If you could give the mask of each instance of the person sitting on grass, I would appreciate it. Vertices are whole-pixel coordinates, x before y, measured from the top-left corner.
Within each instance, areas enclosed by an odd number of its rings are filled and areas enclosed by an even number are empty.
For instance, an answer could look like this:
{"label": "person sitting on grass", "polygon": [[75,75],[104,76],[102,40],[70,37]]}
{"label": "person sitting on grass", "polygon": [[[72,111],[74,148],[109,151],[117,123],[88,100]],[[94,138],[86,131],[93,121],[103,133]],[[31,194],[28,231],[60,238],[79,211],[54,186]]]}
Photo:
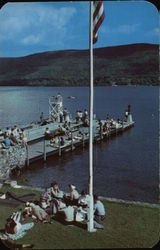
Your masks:
{"label": "person sitting on grass", "polygon": [[62,204],[61,205],[61,200],[58,200],[58,198],[53,198],[51,195],[51,191],[52,190],[48,189],[43,193],[41,194],[40,199],[40,207],[45,210],[45,212],[53,217],[57,212],[61,206]]}
{"label": "person sitting on grass", "polygon": [[55,181],[51,183],[51,188],[49,190],[51,198],[50,203],[51,204],[50,207],[51,211],[50,209],[52,215],[55,215],[59,209],[60,208],[64,207],[64,192],[60,190],[56,181]]}
{"label": "person sitting on grass", "polygon": [[46,189],[45,192],[42,193],[40,197],[40,207],[45,210],[45,211],[47,214],[51,214],[52,210],[51,205],[51,195],[50,190]]}
{"label": "person sitting on grass", "polygon": [[70,200],[76,203],[77,204],[79,197],[80,196],[77,190],[76,191],[76,187],[74,185],[70,184],[69,186],[70,190]]}
{"label": "person sitting on grass", "polygon": [[78,206],[82,206],[83,208],[87,208],[88,203],[88,199],[89,197],[86,192],[85,190],[82,190],[81,194],[78,200]]}
{"label": "person sitting on grass", "polygon": [[65,201],[67,205],[78,205],[78,200],[80,195],[79,195],[78,191],[77,191],[75,186],[71,184],[69,184],[70,193],[69,196],[65,196]]}
{"label": "person sitting on grass", "polygon": [[102,229],[105,227],[102,224],[102,222],[105,218],[105,211],[103,203],[100,201],[97,195],[94,195],[94,226],[97,228]]}
{"label": "person sitting on grass", "polygon": [[62,211],[60,210],[66,207],[66,206],[65,202],[63,200],[54,198],[51,203],[52,205],[52,218],[53,218],[57,215],[58,211]]}
{"label": "person sitting on grass", "polygon": [[60,190],[56,181],[55,181],[51,183],[51,187],[50,190],[51,196],[52,198],[61,199],[64,197],[64,192]]}

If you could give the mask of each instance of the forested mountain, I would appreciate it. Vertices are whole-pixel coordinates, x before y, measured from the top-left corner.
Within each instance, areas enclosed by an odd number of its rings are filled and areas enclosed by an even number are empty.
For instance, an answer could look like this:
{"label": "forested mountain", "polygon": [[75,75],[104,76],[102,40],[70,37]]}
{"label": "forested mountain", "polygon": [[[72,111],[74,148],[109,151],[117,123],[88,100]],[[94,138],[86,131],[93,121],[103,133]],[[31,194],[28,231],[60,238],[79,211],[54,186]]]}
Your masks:
{"label": "forested mountain", "polygon": [[[89,85],[89,50],[66,50],[62,51],[57,51],[40,53],[17,58],[0,58],[0,85],[3,86],[11,85],[12,86],[16,85],[21,86],[27,85],[34,86],[32,85],[55,86],[74,86]],[[132,44],[130,45],[126,45],[100,48],[94,49],[94,81],[95,85],[110,85],[114,83],[120,85],[124,84],[149,85],[158,85],[159,67],[159,46],[151,44]]]}

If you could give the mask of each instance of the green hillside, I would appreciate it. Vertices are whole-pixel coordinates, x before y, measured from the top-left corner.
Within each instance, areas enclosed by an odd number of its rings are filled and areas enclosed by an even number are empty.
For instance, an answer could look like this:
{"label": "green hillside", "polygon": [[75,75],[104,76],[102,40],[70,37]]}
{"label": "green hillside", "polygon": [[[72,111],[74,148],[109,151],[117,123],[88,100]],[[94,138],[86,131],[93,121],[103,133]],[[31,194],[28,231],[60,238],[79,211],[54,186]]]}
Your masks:
{"label": "green hillside", "polygon": [[[66,50],[64,51],[45,52],[17,58],[0,58],[0,86],[13,85],[30,85],[59,86],[72,86],[89,85],[89,50]],[[130,44],[132,45],[127,45],[94,49],[94,81],[95,85],[112,85],[114,82],[119,85],[129,84],[158,85],[159,67],[159,49],[158,45],[148,44]]]}

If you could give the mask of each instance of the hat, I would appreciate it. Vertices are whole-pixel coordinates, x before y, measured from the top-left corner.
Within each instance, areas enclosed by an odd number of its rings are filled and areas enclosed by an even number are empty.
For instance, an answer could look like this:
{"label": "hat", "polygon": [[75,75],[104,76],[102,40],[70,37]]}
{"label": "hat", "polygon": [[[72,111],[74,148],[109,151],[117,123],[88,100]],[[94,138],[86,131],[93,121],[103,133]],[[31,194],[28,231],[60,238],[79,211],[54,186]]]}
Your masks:
{"label": "hat", "polygon": [[77,188],[73,185],[71,184],[68,186],[72,188],[72,189],[76,189]]}

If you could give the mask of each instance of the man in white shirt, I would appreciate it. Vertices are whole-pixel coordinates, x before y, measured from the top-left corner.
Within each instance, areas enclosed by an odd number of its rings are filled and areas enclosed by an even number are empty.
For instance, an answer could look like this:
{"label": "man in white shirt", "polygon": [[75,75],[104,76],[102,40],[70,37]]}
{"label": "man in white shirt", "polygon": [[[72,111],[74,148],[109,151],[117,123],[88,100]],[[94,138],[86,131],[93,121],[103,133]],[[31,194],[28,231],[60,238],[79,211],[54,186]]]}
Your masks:
{"label": "man in white shirt", "polygon": [[70,184],[69,186],[70,190],[70,200],[72,205],[77,205],[78,203],[79,196],[80,196],[77,190],[76,191],[76,187],[74,185]]}
{"label": "man in white shirt", "polygon": [[103,225],[101,224],[105,217],[105,211],[103,203],[100,201],[97,195],[94,195],[94,220],[98,226],[97,228],[103,228]]}

